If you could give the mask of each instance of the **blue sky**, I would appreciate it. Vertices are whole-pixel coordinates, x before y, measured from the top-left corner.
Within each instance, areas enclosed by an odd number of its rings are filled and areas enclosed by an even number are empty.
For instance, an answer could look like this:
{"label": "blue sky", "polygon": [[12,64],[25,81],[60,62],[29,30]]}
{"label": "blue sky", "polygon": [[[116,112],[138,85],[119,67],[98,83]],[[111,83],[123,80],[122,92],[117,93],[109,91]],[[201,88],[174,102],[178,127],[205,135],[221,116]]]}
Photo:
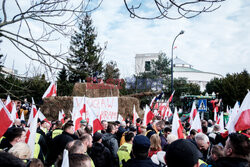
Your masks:
{"label": "blue sky", "polygon": [[[108,44],[104,56],[105,62],[112,60],[116,61],[123,77],[129,76],[134,74],[135,66],[135,54],[140,53],[152,53],[165,52],[170,58],[172,42],[174,38],[182,29],[186,32],[177,39],[175,44],[178,48],[174,50],[174,55],[193,65],[194,68],[204,71],[218,73],[224,75],[228,73],[241,72],[244,68],[250,72],[250,24],[249,20],[250,10],[250,1],[228,0],[222,3],[221,8],[211,13],[202,14],[192,19],[168,20],[169,19],[153,20],[142,20],[135,18],[130,18],[122,0],[104,0],[100,8],[91,15],[98,34],[97,41],[102,47],[107,40]],[[13,60],[15,60],[15,68],[18,69],[19,73],[23,73],[30,60],[25,58],[4,39],[0,47],[3,55],[7,55],[5,66],[12,68]],[[56,43],[66,50],[69,48],[69,38],[61,37]],[[39,32],[40,27],[33,24],[33,28]],[[57,47],[53,45],[47,46],[56,51]],[[16,29],[18,25],[14,25],[10,28]]]}

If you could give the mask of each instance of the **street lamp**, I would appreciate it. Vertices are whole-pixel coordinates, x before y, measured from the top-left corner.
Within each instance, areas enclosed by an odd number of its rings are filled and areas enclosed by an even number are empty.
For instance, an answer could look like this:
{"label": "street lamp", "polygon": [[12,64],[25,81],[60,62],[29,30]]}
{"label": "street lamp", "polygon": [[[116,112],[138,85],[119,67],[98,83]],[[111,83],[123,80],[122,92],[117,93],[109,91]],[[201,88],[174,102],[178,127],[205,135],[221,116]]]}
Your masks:
{"label": "street lamp", "polygon": [[[184,35],[184,31],[182,29],[179,34],[175,37],[172,44],[171,55],[171,93],[173,93],[173,52],[174,44],[178,36],[182,35],[183,33]],[[171,105],[173,108],[173,99],[171,102],[172,105]]]}

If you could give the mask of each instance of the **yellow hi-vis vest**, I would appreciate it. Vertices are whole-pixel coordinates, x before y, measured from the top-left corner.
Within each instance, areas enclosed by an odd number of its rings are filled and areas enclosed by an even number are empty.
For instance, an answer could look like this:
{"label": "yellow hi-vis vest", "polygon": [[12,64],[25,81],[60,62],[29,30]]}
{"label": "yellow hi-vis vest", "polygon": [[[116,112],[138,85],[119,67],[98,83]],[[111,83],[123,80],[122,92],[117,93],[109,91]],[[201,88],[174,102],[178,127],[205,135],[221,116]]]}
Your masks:
{"label": "yellow hi-vis vest", "polygon": [[34,154],[34,158],[36,158],[37,159],[39,155],[40,151],[40,145],[38,144],[41,134],[37,133],[36,134],[35,143]]}
{"label": "yellow hi-vis vest", "polygon": [[52,135],[52,139],[61,134],[62,134],[63,130],[59,129],[55,129],[54,131],[53,129]]}
{"label": "yellow hi-vis vest", "polygon": [[0,139],[0,144],[4,138],[7,138],[4,136],[3,135]]}
{"label": "yellow hi-vis vest", "polygon": [[132,148],[132,144],[128,143],[124,143],[124,144],[120,146],[117,153],[119,158],[119,166],[121,167],[123,166],[122,161],[124,160],[126,162],[130,159],[131,159],[130,155]]}

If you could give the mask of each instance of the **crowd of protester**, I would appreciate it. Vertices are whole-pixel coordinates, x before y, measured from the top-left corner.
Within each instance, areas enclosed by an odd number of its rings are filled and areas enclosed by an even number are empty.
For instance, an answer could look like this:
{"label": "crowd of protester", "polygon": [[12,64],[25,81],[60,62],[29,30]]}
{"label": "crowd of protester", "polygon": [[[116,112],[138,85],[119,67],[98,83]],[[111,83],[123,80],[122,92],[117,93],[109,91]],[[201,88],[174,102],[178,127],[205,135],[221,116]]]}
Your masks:
{"label": "crowd of protester", "polygon": [[0,166],[15,166],[19,167],[28,166],[32,167],[35,166],[41,167],[46,166],[62,166],[64,149],[68,150],[69,163],[69,167],[154,167],[158,166],[162,167],[166,166],[171,167],[202,167],[206,166],[217,167],[248,167],[250,160],[250,129],[240,132],[228,134],[227,131],[220,133],[220,126],[215,124],[210,120],[202,120],[202,132],[198,133],[195,129],[190,130],[189,122],[183,123],[184,131],[183,129],[184,139],[178,139],[178,137],[171,133],[171,124],[159,118],[156,119],[146,126],[142,126],[142,120],[138,118],[135,125],[128,119],[121,122],[117,121],[113,122],[101,121],[103,129],[92,134],[92,128],[86,120],[82,120],[80,128],[75,131],[73,121],[65,116],[64,123],[57,120],[51,121],[51,125],[44,121],[38,121],[35,143],[35,149],[33,153],[25,142],[27,128],[25,122],[16,119],[12,127],[8,129],[0,141]]}

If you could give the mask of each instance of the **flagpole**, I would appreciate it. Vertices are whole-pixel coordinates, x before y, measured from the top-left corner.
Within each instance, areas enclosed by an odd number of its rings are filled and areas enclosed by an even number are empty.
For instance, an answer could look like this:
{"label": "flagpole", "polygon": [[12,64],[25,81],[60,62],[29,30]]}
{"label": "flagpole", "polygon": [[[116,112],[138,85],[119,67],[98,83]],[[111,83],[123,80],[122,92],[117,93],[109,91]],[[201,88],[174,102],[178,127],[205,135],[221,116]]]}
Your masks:
{"label": "flagpole", "polygon": [[[172,45],[171,54],[171,92],[172,94],[174,89],[173,88],[173,54],[174,44],[178,36],[182,35],[183,33],[184,35],[184,31],[182,30],[181,30],[178,35],[174,38]],[[173,99],[171,103],[171,109],[173,106]]]}

